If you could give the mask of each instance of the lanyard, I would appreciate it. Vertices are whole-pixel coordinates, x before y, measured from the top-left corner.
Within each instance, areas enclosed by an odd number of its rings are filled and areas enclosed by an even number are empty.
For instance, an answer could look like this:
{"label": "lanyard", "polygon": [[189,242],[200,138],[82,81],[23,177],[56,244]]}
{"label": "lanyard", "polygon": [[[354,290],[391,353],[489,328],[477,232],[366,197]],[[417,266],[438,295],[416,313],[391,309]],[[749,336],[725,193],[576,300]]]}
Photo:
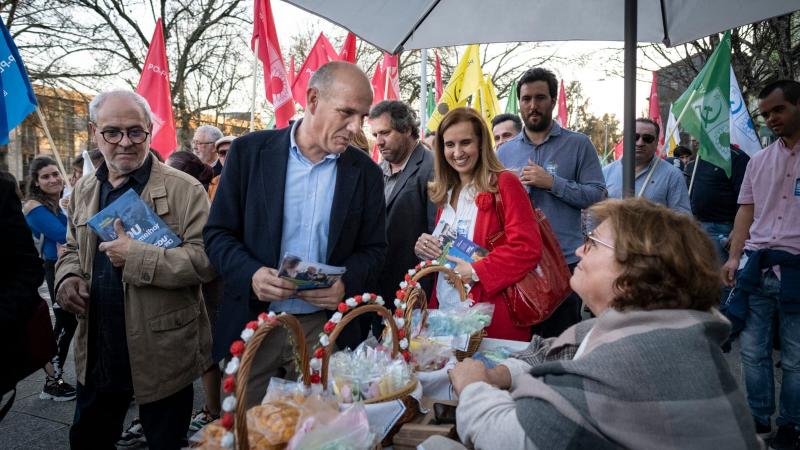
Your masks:
{"label": "lanyard", "polygon": [[636,198],[643,196],[645,191],[648,186],[650,180],[656,167],[660,161],[660,158],[656,155],[654,155],[655,161],[650,168],[647,176]]}

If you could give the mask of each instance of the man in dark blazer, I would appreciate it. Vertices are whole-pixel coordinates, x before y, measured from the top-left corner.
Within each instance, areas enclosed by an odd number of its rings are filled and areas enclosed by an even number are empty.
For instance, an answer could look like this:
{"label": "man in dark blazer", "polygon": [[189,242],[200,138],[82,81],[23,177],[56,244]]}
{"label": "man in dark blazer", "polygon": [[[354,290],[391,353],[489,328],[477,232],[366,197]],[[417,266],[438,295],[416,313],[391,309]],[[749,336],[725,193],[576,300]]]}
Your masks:
{"label": "man in dark blazer", "polygon": [[[320,68],[311,78],[307,92],[307,106],[304,116],[289,128],[251,133],[236,139],[231,146],[226,163],[226,175],[219,186],[204,233],[208,256],[224,279],[224,297],[220,307],[214,343],[215,361],[228,356],[230,344],[238,338],[246,323],[264,311],[287,312],[299,318],[311,347],[316,344],[323,326],[343,299],[366,292],[374,292],[386,252],[385,205],[381,172],[365,153],[349,144],[360,128],[372,102],[370,81],[357,66],[342,62],[331,62]],[[248,404],[259,404],[270,376],[289,377],[294,376],[293,351],[283,331],[267,337],[252,369],[248,392]],[[278,276],[279,263],[286,252],[308,261],[346,267],[346,274],[330,288],[297,291],[294,284]],[[363,335],[357,323],[351,323],[338,341],[339,347],[357,345]]]}
{"label": "man in dark blazer", "polygon": [[[384,191],[387,208],[387,222],[388,258],[379,280],[379,294],[390,300],[386,303],[391,306],[398,286],[409,269],[413,268],[419,261],[414,252],[414,246],[417,239],[422,233],[431,233],[435,225],[436,206],[429,201],[427,184],[433,177],[433,155],[419,141],[419,122],[413,109],[401,101],[387,100],[379,103],[370,110],[369,121],[371,130],[383,158],[381,165],[383,171]],[[380,320],[374,323],[373,331],[379,332]]]}

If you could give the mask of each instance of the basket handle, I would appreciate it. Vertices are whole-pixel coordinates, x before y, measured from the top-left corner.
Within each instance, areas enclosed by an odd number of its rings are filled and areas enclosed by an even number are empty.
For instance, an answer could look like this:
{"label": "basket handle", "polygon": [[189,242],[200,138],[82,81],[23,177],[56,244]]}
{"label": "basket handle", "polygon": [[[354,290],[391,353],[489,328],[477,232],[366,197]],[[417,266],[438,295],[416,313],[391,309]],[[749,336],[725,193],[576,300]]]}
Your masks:
{"label": "basket handle", "polygon": [[422,278],[430,274],[440,272],[446,274],[454,283],[454,287],[459,293],[459,297],[462,302],[467,300],[467,294],[468,295],[461,277],[456,275],[453,269],[443,265],[437,265],[433,266],[427,266],[416,272],[412,279],[413,281],[417,282]]}
{"label": "basket handle", "polygon": [[235,423],[236,439],[239,450],[249,450],[248,433],[246,415],[246,397],[249,374],[252,366],[262,342],[271,331],[279,326],[283,327],[292,335],[298,348],[299,358],[299,367],[302,377],[303,383],[306,387],[310,387],[310,379],[308,353],[305,336],[300,323],[294,316],[287,314],[281,314],[257,329],[246,346],[241,358],[238,372],[236,378],[236,406]]}
{"label": "basket handle", "polygon": [[328,344],[325,348],[325,352],[322,358],[321,377],[321,382],[323,390],[327,390],[328,384],[328,373],[330,356],[334,352],[336,340],[347,324],[348,324],[357,317],[368,312],[374,312],[384,317],[389,324],[392,335],[392,351],[391,355],[393,359],[400,353],[399,338],[398,330],[392,314],[388,309],[382,306],[374,304],[365,304],[352,310],[341,319],[330,334]]}

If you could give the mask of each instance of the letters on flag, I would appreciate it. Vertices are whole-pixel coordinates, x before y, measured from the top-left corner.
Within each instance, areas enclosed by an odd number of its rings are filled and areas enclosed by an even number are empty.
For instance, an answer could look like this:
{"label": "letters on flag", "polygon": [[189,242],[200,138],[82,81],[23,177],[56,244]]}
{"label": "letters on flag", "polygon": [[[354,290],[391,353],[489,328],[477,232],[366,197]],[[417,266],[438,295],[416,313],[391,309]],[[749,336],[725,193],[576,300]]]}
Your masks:
{"label": "letters on flag", "polygon": [[761,144],[756,133],[746,104],[744,100],[732,67],[730,73],[730,136],[731,144],[737,144],[741,150],[746,152],[749,156],[753,156],[757,151],[761,150]]}
{"label": "letters on flag", "polygon": [[273,105],[275,113],[275,122],[278,127],[286,127],[295,113],[295,109],[288,77],[282,56],[269,0],[255,0],[254,15],[254,27],[251,42],[251,48],[255,50],[258,57],[263,62],[263,69],[266,97]]}
{"label": "letters on flag", "polygon": [[0,145],[8,144],[9,139],[9,132],[23,121],[37,106],[37,101],[18,50],[9,32],[0,19],[0,29],[3,33],[0,37],[0,93],[3,93],[0,97]]}
{"label": "letters on flag", "polygon": [[151,108],[153,125],[150,147],[155,150],[165,159],[176,149],[177,145],[176,131],[170,91],[170,78],[166,54],[165,42],[163,34],[162,19],[158,18],[155,29],[136,91],[147,100]]}

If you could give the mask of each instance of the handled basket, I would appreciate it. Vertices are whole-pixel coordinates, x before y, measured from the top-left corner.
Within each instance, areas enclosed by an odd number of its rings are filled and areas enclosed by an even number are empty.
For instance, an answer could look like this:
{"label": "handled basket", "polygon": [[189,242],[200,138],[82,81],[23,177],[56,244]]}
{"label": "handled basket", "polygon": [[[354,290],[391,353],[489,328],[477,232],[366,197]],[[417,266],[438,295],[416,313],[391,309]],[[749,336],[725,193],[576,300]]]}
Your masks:
{"label": "handled basket", "polygon": [[[426,294],[419,284],[419,280],[430,274],[439,273],[447,276],[452,281],[461,301],[468,301],[468,291],[460,276],[447,266],[441,265],[428,265],[416,271],[411,278],[412,283],[408,283],[408,286],[404,289],[405,293],[405,300],[407,305],[405,311],[405,334],[410,337],[411,329],[411,322],[413,307],[418,306],[421,311],[421,328],[425,328],[427,324],[428,304]],[[472,356],[477,350],[486,334],[484,329],[470,336],[466,351],[455,350],[455,354],[458,361]]]}
{"label": "handled basket", "polygon": [[246,397],[249,375],[260,346],[269,333],[278,327],[284,327],[287,331],[290,342],[294,343],[297,350],[294,355],[297,369],[301,374],[303,383],[306,388],[310,388],[310,376],[308,364],[309,360],[305,336],[302,327],[299,322],[294,316],[287,314],[281,314],[259,326],[248,342],[242,355],[236,379],[235,395],[237,399],[235,413],[235,433],[237,448],[241,450],[249,450],[248,430],[246,417],[247,407]]}
{"label": "handled basket", "polygon": [[[335,349],[336,340],[345,327],[359,316],[366,313],[374,312],[385,318],[392,336],[392,357],[395,358],[401,352],[399,341],[398,329],[391,312],[383,306],[372,304],[361,304],[343,316],[331,332],[329,342],[325,349],[321,367],[321,382],[323,390],[328,390],[329,360]],[[391,446],[392,438],[404,424],[410,421],[416,416],[419,409],[419,403],[412,395],[417,385],[418,381],[412,373],[409,383],[397,391],[385,395],[371,398],[362,402],[366,405],[397,400],[402,401],[405,407],[405,411],[381,442],[381,446]]]}

